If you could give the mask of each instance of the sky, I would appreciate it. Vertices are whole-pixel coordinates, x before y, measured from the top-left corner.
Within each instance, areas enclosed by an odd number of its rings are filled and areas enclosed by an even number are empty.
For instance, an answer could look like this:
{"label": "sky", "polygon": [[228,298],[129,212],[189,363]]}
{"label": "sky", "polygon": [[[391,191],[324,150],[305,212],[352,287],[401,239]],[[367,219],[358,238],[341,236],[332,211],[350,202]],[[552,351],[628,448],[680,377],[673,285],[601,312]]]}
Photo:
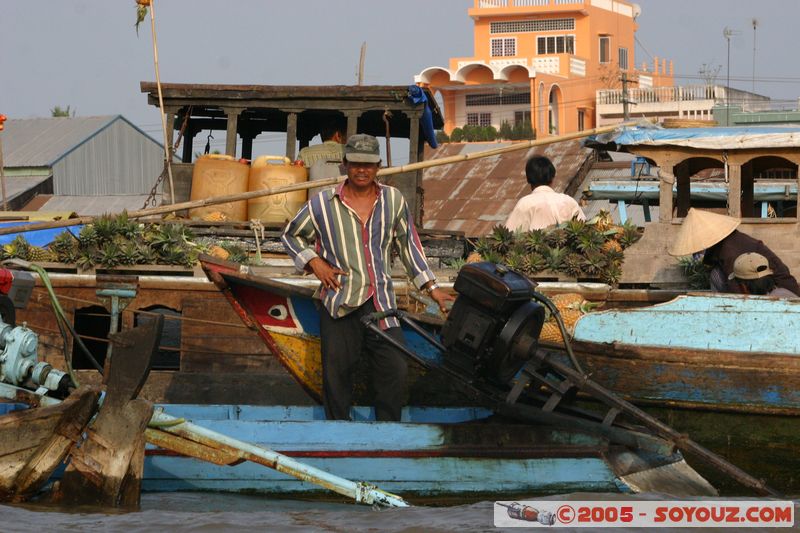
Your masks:
{"label": "sky", "polygon": [[[355,84],[361,44],[366,41],[365,84],[409,84],[425,66],[447,66],[449,57],[472,56],[472,22],[466,13],[474,0],[266,0],[155,0],[161,82],[282,85],[305,84]],[[153,136],[161,140],[159,114],[140,91],[138,82],[155,80],[149,17],[135,34],[135,0],[0,0],[0,112],[11,118],[48,117],[53,106],[71,107],[79,116],[121,114]],[[655,56],[674,60],[677,85],[700,83],[698,72],[702,65],[720,66],[718,84],[726,83],[727,49],[723,31],[725,27],[741,32],[731,37],[731,87],[752,90],[753,38],[752,20],[756,18],[756,92],[796,107],[800,91],[800,55],[794,42],[800,17],[800,0],[640,0],[638,42],[635,53],[637,66]],[[213,143],[224,148],[224,135],[219,134]]]}

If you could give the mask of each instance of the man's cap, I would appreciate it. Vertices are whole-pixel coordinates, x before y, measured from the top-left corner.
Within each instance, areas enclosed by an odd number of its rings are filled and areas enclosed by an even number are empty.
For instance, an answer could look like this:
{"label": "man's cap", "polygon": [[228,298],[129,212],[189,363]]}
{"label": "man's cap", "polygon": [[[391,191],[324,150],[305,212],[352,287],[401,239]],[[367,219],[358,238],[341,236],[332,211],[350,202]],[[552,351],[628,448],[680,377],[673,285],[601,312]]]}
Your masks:
{"label": "man's cap", "polygon": [[347,161],[365,163],[381,163],[379,141],[373,136],[365,134],[356,134],[349,137],[345,146],[345,157]]}
{"label": "man's cap", "polygon": [[753,280],[762,278],[773,274],[773,271],[770,269],[768,259],[763,255],[756,253],[746,253],[738,256],[734,262],[733,271],[728,277],[729,280],[736,278],[743,280]]}
{"label": "man's cap", "polygon": [[733,232],[742,222],[738,219],[707,211],[691,208],[683,222],[673,244],[668,250],[669,254],[675,256],[687,256],[708,248],[718,243]]}

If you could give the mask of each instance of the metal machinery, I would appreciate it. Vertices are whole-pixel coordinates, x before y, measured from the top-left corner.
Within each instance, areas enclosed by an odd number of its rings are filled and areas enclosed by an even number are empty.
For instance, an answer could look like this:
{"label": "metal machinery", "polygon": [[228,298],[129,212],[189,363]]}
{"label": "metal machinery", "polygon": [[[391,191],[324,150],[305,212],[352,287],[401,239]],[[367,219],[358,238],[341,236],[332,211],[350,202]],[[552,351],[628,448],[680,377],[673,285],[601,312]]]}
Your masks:
{"label": "metal machinery", "polygon": [[54,368],[48,363],[38,360],[38,335],[24,325],[15,326],[15,309],[25,307],[29,301],[34,284],[33,276],[26,272],[4,269],[0,269],[0,351],[0,382],[26,388],[34,389],[43,394],[50,390],[65,394],[71,382],[68,374]]}
{"label": "metal machinery", "polygon": [[534,354],[545,318],[544,307],[535,301],[535,286],[528,278],[504,266],[491,263],[473,263],[462,268],[453,288],[459,295],[442,330],[442,343],[445,348],[444,360],[446,365],[469,380],[484,379],[501,386],[508,384],[521,368]]}

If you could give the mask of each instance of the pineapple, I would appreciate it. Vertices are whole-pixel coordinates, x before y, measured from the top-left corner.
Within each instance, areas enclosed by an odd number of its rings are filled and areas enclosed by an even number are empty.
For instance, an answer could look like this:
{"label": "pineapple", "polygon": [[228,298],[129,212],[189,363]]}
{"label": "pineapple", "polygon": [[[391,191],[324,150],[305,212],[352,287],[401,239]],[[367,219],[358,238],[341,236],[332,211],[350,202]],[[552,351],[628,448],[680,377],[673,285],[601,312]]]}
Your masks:
{"label": "pineapple", "polygon": [[15,237],[9,244],[3,246],[3,252],[7,257],[23,259],[24,260],[29,260],[29,257],[31,246],[27,241],[24,236],[20,234]]}
{"label": "pineapple", "polygon": [[120,264],[121,252],[119,245],[114,242],[107,242],[98,250],[97,261],[102,267],[111,268]]}
{"label": "pineapple", "polygon": [[510,269],[514,270],[519,271],[523,270],[525,256],[513,251],[507,255],[505,259],[505,263]]}
{"label": "pineapple", "polygon": [[595,251],[589,252],[584,256],[583,269],[588,276],[600,276],[603,270],[607,265],[606,257],[602,253]]}
{"label": "pineapple", "polygon": [[601,272],[601,279],[606,283],[613,285],[618,282],[622,275],[622,271],[621,264],[617,263],[611,263]]}
{"label": "pineapple", "polygon": [[541,230],[533,230],[523,233],[521,239],[529,253],[539,253],[546,247],[545,238],[545,233]]}
{"label": "pineapple", "polygon": [[87,270],[91,269],[94,265],[96,261],[93,253],[89,250],[82,250],[79,254],[76,260],[76,264],[80,270]]}
{"label": "pineapple", "polygon": [[484,256],[488,252],[492,251],[492,241],[486,237],[481,237],[475,244],[475,250],[479,255]]}
{"label": "pineapple", "polygon": [[[483,256],[484,261],[492,263],[502,263],[503,259],[502,255],[494,251],[487,251]],[[229,249],[233,255],[234,252]]]}
{"label": "pineapple", "polygon": [[616,252],[622,252],[622,247],[615,239],[610,239],[604,243],[601,247],[601,251],[604,253],[608,253],[612,250]]}
{"label": "pineapple", "polygon": [[227,221],[228,217],[223,213],[219,211],[214,211],[214,212],[204,215],[202,218],[203,221],[214,222],[222,222]]}
{"label": "pineapple", "polygon": [[132,240],[138,238],[141,234],[141,225],[128,217],[127,211],[124,211],[112,220],[112,227],[115,235],[120,236],[128,240]]}
{"label": "pineapple", "polygon": [[600,251],[605,242],[605,237],[600,233],[593,229],[589,228],[579,236],[577,246],[578,249],[585,254],[591,252]]}
{"label": "pineapple", "polygon": [[584,257],[577,253],[568,253],[564,260],[563,267],[563,271],[570,276],[577,278],[584,274],[583,269]]}
{"label": "pineapple", "polygon": [[97,243],[99,239],[96,229],[93,225],[85,225],[80,231],[78,237],[77,237],[80,242],[81,247],[89,247]]}
{"label": "pineapple", "polygon": [[56,260],[55,255],[49,250],[41,247],[35,246],[30,246],[28,250],[28,261],[35,262],[50,262]]}
{"label": "pineapple", "polygon": [[139,245],[135,241],[131,240],[126,242],[120,247],[119,262],[122,265],[134,265],[138,263],[140,258]]}
{"label": "pineapple", "polygon": [[[579,318],[590,311],[593,305],[586,301],[580,294],[572,293],[554,295],[551,300],[558,310],[567,332],[571,337],[574,333],[574,329]],[[543,326],[540,336],[540,342],[557,343],[563,343],[563,338],[557,322],[553,316],[550,316]]]}
{"label": "pineapple", "polygon": [[[241,246],[233,242],[223,242],[219,245],[231,254],[230,255],[228,260],[239,263],[245,264],[249,261],[249,256],[246,250]],[[489,261],[488,257],[486,260]],[[491,261],[494,262],[499,262],[497,261]]]}
{"label": "pineapple", "polygon": [[636,242],[641,238],[641,234],[638,227],[632,223],[628,221],[622,226],[623,232],[620,238],[619,237],[619,242],[623,249],[627,248],[632,245]]}
{"label": "pineapple", "polygon": [[523,270],[526,274],[531,275],[536,274],[544,270],[547,266],[547,262],[545,259],[545,257],[538,253],[533,252],[527,255],[523,263]]}
{"label": "pineapple", "polygon": [[[227,259],[231,255],[228,251],[221,247],[216,245],[210,246],[209,252],[212,256],[223,260]],[[470,262],[468,256],[467,262]],[[471,257],[475,252],[469,256]],[[477,260],[480,261],[480,259]]]}
{"label": "pineapple", "polygon": [[50,250],[55,254],[57,261],[64,263],[73,263],[77,260],[78,254],[79,241],[77,239],[70,231],[64,231],[57,236],[49,245]]}
{"label": "pineapple", "polygon": [[109,214],[103,214],[95,219],[92,225],[96,235],[98,247],[102,247],[107,243],[112,241],[116,233],[116,229],[117,227],[115,219]]}
{"label": "pineapple", "polygon": [[614,226],[613,218],[609,211],[601,210],[597,216],[593,218],[591,223],[595,226],[596,230],[600,232],[604,232],[608,230]]}
{"label": "pineapple", "polygon": [[554,248],[550,248],[544,256],[546,263],[548,269],[554,272],[561,270],[564,260],[568,252],[568,249],[555,247]]}
{"label": "pineapple", "polygon": [[563,228],[557,227],[550,230],[545,233],[545,240],[546,244],[552,248],[560,248],[564,246],[568,243],[569,237],[569,233]]}
{"label": "pineapple", "polygon": [[573,245],[577,245],[579,241],[580,237],[586,230],[586,222],[574,219],[569,221],[564,224],[564,230],[566,231],[568,238],[568,242]]}
{"label": "pineapple", "polygon": [[[467,264],[479,262],[483,261],[481,254],[476,251],[473,251],[467,256],[466,261]],[[229,255],[224,249],[222,250],[226,253],[226,257],[222,257],[222,259],[224,259]],[[215,247],[218,248],[220,247]]]}
{"label": "pineapple", "polygon": [[514,233],[504,225],[499,224],[494,227],[490,237],[493,242],[493,249],[500,254],[504,254],[508,252],[515,239]]}

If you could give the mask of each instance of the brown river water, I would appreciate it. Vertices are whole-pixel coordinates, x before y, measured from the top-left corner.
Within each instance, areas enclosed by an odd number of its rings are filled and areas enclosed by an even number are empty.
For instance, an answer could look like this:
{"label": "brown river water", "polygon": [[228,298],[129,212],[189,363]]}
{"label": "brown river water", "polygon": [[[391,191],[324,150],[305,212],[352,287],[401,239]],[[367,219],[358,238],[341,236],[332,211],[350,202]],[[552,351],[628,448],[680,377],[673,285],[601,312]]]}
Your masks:
{"label": "brown river water", "polygon": [[[0,505],[0,533],[30,533],[36,531],[148,532],[171,533],[187,531],[198,532],[254,531],[369,532],[465,532],[503,531],[493,526],[493,500],[474,503],[418,506],[406,509],[388,509],[380,510],[348,503],[273,499],[259,496],[193,492],[189,493],[144,493],[140,510],[133,512],[111,512],[102,509],[82,508],[67,508],[40,504]],[[634,495],[574,493],[568,494],[528,498],[532,500],[569,500],[573,501],[604,500],[659,500],[676,499],[660,494],[644,494]],[[576,531],[614,531],[614,528],[581,528]],[[684,531],[734,531],[734,529],[704,528]],[[800,500],[794,498],[795,514],[800,520]],[[513,528],[504,531],[520,531],[525,529]],[[664,531],[681,531],[681,529],[660,529]],[[637,531],[636,527],[619,531]],[[733,500],[755,498],[729,498]]]}

